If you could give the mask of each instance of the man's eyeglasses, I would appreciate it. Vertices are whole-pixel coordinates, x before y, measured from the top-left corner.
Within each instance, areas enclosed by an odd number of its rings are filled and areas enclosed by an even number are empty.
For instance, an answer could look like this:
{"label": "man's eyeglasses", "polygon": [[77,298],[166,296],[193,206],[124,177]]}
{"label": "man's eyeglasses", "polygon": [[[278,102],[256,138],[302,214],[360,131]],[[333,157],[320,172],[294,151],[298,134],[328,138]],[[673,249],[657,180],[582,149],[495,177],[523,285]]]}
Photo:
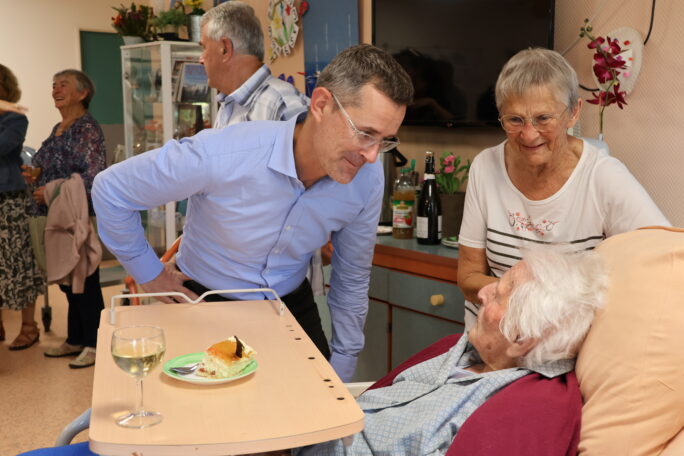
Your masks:
{"label": "man's eyeglasses", "polygon": [[357,128],[344,108],[335,95],[331,92],[330,92],[353,132],[359,147],[367,149],[379,144],[379,148],[378,152],[381,153],[387,152],[397,147],[401,143],[397,137],[385,138],[378,138],[372,135],[362,131]]}
{"label": "man's eyeglasses", "polygon": [[527,118],[515,115],[505,115],[498,118],[504,130],[508,133],[519,133],[524,128],[525,122],[529,121],[532,126],[539,132],[542,133],[547,132],[555,128],[556,122],[563,114],[567,109],[567,108],[558,114],[550,114],[546,113],[537,115],[531,118]]}

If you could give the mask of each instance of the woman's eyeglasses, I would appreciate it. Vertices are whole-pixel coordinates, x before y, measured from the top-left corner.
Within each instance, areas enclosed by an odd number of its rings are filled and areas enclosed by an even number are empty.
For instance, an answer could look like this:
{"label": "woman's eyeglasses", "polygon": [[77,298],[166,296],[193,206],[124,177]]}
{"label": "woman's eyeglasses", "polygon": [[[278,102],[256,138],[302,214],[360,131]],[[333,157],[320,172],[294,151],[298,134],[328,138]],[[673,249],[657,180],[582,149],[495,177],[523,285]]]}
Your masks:
{"label": "woman's eyeglasses", "polygon": [[546,113],[537,115],[531,118],[527,118],[515,115],[505,115],[498,117],[503,129],[508,133],[519,133],[523,129],[526,122],[529,122],[538,132],[543,133],[551,130],[555,128],[556,122],[563,114],[567,109],[567,108],[558,114],[550,114]]}

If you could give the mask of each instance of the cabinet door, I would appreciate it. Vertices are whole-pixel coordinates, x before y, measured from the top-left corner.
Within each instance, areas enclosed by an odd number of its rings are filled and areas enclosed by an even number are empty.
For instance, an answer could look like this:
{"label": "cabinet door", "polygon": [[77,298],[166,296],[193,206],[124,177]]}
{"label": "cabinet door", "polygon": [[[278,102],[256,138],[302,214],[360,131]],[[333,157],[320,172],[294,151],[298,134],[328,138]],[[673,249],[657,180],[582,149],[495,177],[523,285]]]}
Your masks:
{"label": "cabinet door", "polygon": [[[463,323],[464,317],[464,297],[457,285],[389,270],[389,302],[394,305],[457,322]],[[431,297],[440,295],[443,299],[442,303],[437,305],[431,304]]]}
{"label": "cabinet door", "polygon": [[456,333],[462,333],[465,327],[455,322],[435,318],[392,306],[392,368],[394,368],[414,354],[427,347],[445,336]]}
{"label": "cabinet door", "polygon": [[[369,308],[364,329],[365,345],[359,357],[355,374],[352,381],[356,382],[363,381],[376,381],[387,373],[388,360],[389,314],[389,305],[369,298]],[[326,296],[316,296],[315,298],[325,335],[329,341],[332,335],[331,320]],[[376,273],[380,268],[373,267],[376,281],[384,282],[384,293],[386,293],[387,270],[381,270]],[[324,266],[324,273],[325,284],[330,282],[331,266]],[[374,279],[371,275],[371,288],[373,288]]]}
{"label": "cabinet door", "polygon": [[378,380],[388,372],[387,366],[388,362],[389,308],[387,304],[370,299],[369,304],[369,309],[365,325],[364,333],[365,337],[365,345],[359,357],[356,371],[352,381],[357,382]]}
{"label": "cabinet door", "polygon": [[[356,382],[377,380],[387,373],[388,357],[389,315],[388,305],[371,299],[364,329],[365,345],[359,356],[356,371],[352,381]],[[324,332],[329,341],[332,333],[330,314],[326,301],[326,297],[318,296],[315,298],[319,311]]]}

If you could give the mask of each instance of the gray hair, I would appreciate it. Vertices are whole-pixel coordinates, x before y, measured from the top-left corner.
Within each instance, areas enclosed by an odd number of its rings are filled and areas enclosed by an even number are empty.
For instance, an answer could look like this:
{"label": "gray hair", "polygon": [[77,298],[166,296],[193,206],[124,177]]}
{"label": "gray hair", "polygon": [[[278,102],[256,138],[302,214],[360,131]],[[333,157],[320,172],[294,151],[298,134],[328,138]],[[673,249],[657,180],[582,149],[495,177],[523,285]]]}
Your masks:
{"label": "gray hair", "polygon": [[86,91],[87,93],[86,97],[80,101],[84,108],[88,109],[90,102],[95,94],[95,86],[89,77],[81,71],[73,69],[66,69],[57,73],[53,76],[53,80],[59,77],[70,76],[74,77],[77,84],[77,90],[82,93],[82,92]]}
{"label": "gray hair", "polygon": [[221,4],[207,11],[201,18],[201,27],[206,26],[205,33],[212,40],[219,41],[223,38],[230,39],[236,52],[257,57],[262,62],[264,58],[264,39],[260,22],[251,6],[241,1],[233,0]]}
{"label": "gray hair", "polygon": [[577,105],[579,98],[577,73],[562,55],[555,51],[542,48],[530,48],[521,51],[509,59],[503,67],[498,77],[495,91],[497,108],[500,112],[503,105],[509,97],[523,95],[528,89],[550,85],[558,92],[556,97],[558,101],[564,104],[569,108],[573,108]]}
{"label": "gray hair", "polygon": [[596,310],[604,305],[608,281],[604,265],[598,253],[591,251],[572,253],[562,253],[559,247],[537,246],[523,249],[523,259],[532,278],[514,287],[510,297],[507,310],[500,323],[501,332],[510,342],[532,338],[538,339],[536,346],[520,360],[519,365],[529,367],[536,366],[557,360],[575,358],[590,326]]}
{"label": "gray hair", "polygon": [[405,106],[411,104],[413,97],[414,91],[410,76],[392,56],[380,48],[367,44],[360,44],[346,49],[341,52],[321,71],[317,81],[317,87],[323,87],[334,93],[341,102],[353,105],[357,105],[359,101],[357,96],[362,87],[369,83],[397,104]]}

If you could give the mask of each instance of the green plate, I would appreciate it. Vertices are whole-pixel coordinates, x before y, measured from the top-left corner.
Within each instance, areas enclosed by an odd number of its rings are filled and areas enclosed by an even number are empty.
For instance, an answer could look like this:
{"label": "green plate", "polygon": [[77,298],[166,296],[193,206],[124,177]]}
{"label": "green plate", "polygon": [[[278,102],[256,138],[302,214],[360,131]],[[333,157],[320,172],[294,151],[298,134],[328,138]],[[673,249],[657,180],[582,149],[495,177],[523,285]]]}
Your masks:
{"label": "green plate", "polygon": [[252,374],[256,371],[258,364],[256,360],[252,360],[243,371],[236,375],[231,377],[216,379],[208,378],[199,376],[194,373],[187,375],[182,375],[171,371],[171,368],[183,367],[191,365],[201,361],[204,356],[204,352],[200,352],[182,355],[174,358],[166,362],[163,366],[163,372],[168,376],[181,381],[197,384],[207,384],[211,385],[231,382]]}

